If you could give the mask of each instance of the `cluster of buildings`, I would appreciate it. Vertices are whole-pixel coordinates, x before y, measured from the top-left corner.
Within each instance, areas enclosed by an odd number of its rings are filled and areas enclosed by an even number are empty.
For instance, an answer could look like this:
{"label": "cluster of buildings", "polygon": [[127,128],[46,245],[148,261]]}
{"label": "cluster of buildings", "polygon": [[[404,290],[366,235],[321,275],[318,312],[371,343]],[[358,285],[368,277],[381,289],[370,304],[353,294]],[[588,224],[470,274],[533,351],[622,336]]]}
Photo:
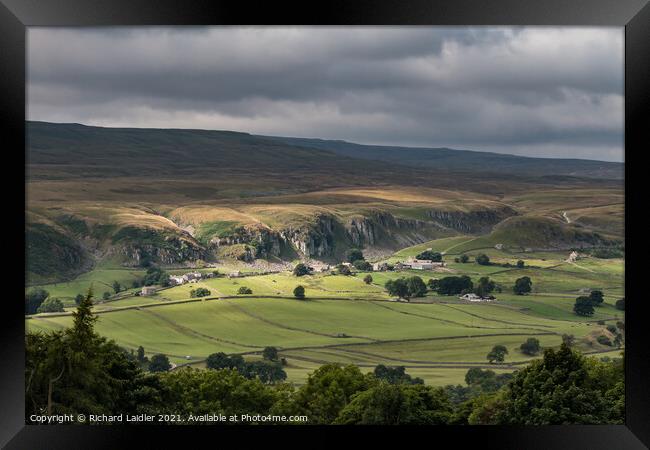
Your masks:
{"label": "cluster of buildings", "polygon": [[385,262],[379,262],[373,264],[373,271],[379,272],[384,271],[393,270],[403,270],[407,269],[420,270],[433,270],[436,268],[445,266],[445,263],[441,261],[440,262],[428,260],[423,260],[414,258],[410,258],[403,262],[398,262],[392,266]]}
{"label": "cluster of buildings", "polygon": [[214,276],[213,274],[203,274],[200,272],[191,272],[181,275],[170,275],[170,282],[173,286],[180,285],[188,283],[194,283],[198,282],[201,278],[208,278]]}
{"label": "cluster of buildings", "polygon": [[473,302],[488,302],[496,300],[496,298],[492,296],[490,296],[482,297],[476,294],[472,293],[468,293],[458,297],[462,300]]}
{"label": "cluster of buildings", "polygon": [[395,265],[395,269],[400,270],[404,269],[423,270],[432,270],[437,267],[444,267],[445,263],[442,261],[439,262],[430,260],[422,260],[414,258],[410,258],[404,262],[399,262]]}

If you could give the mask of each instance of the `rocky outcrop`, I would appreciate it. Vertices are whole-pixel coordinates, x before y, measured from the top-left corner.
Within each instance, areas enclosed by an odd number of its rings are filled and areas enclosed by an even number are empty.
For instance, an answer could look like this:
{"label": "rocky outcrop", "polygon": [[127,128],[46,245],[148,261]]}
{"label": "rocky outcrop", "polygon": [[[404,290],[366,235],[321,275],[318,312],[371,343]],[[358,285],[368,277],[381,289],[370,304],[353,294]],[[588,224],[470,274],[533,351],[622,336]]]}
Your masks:
{"label": "rocky outcrop", "polygon": [[216,237],[212,238],[210,242],[210,247],[216,249],[226,246],[244,244],[250,247],[249,255],[250,260],[257,258],[268,258],[272,256],[280,257],[284,243],[282,236],[277,232],[261,225],[252,225],[254,226],[240,227],[236,228],[232,233],[226,236]]}
{"label": "rocky outcrop", "polygon": [[122,256],[126,261],[126,265],[140,266],[150,263],[169,265],[191,260],[206,259],[208,255],[207,250],[197,242],[187,233],[177,234],[144,228],[130,227],[124,227],[112,237],[112,244],[107,255],[116,254]]}
{"label": "rocky outcrop", "polygon": [[512,208],[504,206],[500,208],[482,209],[478,209],[470,211],[448,210],[428,210],[427,215],[441,225],[448,228],[465,233],[473,234],[477,234],[489,232],[493,226],[509,217],[517,215],[517,212]]}
{"label": "rocky outcrop", "polygon": [[381,211],[371,213],[366,216],[360,216],[351,218],[345,225],[346,233],[350,241],[350,244],[357,247],[372,246],[378,245],[384,247],[392,242],[397,242],[405,233],[411,234],[426,230],[431,231],[438,228],[437,224],[415,219],[408,219],[396,217],[390,213]]}
{"label": "rocky outcrop", "polygon": [[296,227],[289,226],[280,232],[281,237],[303,255],[306,257],[325,257],[332,256],[334,252],[335,241],[334,236],[335,230],[339,225],[335,217],[324,214],[320,214],[315,217],[313,222]]}

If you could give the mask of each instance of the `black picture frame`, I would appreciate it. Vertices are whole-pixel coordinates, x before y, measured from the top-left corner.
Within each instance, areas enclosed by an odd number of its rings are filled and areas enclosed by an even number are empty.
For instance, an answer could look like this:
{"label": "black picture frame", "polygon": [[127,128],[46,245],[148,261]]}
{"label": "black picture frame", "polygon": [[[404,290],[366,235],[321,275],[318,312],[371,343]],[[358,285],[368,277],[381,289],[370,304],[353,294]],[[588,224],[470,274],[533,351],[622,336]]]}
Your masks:
{"label": "black picture frame", "polygon": [[[284,5],[273,2],[218,0],[179,1],[175,0],[0,0],[0,118],[5,163],[10,156],[19,165],[21,150],[25,159],[25,124],[26,26],[53,26],[274,24],[331,25],[535,25],[625,26],[625,185],[626,295],[629,299],[626,317],[626,424],[618,426],[478,427],[395,428],[383,427],[338,428],[325,432],[319,427],[300,427],[301,433],[317,437],[319,444],[341,442],[341,433],[356,433],[383,440],[391,435],[434,445],[444,439],[456,446],[479,445],[483,448],[516,449],[636,449],[650,446],[650,344],[642,287],[647,284],[641,274],[644,253],[634,235],[643,237],[644,221],[634,219],[634,214],[642,215],[646,203],[643,194],[643,151],[648,148],[650,107],[650,6],[647,0],[407,0],[332,0],[316,4]],[[24,422],[24,315],[18,298],[19,283],[14,283],[3,302],[0,353],[2,381],[0,388],[0,445],[17,449],[58,448],[119,448],[134,443],[138,437],[150,446],[168,447],[179,443],[195,445],[197,433],[219,436],[216,444],[241,435],[244,439],[297,431],[295,427],[209,427],[105,426],[26,426]],[[12,211],[5,214],[5,257],[14,260],[25,251],[24,241],[11,236],[23,236],[25,199],[14,192],[20,183],[18,170],[7,164],[3,176],[5,194]],[[280,445],[287,441],[273,439]]]}

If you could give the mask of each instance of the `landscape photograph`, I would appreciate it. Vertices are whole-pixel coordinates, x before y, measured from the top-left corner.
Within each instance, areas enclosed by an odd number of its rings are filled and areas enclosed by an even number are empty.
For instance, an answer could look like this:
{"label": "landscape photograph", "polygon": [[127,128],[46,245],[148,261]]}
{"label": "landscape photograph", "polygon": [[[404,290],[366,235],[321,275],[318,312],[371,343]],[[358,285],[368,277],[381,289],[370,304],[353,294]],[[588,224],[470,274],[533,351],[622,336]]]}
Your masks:
{"label": "landscape photograph", "polygon": [[25,420],[27,424],[86,423],[362,425],[485,425],[624,424],[625,276],[623,98],[623,28],[572,27],[226,27],[167,27],[29,28],[27,35],[27,75],[25,247]]}

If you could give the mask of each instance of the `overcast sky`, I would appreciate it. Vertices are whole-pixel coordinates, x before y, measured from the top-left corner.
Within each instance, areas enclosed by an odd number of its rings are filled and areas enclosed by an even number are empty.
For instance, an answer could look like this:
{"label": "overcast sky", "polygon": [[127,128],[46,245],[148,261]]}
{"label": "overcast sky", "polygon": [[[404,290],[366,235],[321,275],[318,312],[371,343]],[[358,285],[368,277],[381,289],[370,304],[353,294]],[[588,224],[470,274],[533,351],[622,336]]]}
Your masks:
{"label": "overcast sky", "polygon": [[131,27],[127,28],[29,28],[28,33],[28,119],[55,122],[72,122],[103,126],[218,129],[273,135],[338,139],[367,144],[446,147],[548,157],[564,157],[623,161],[623,28],[563,28],[541,27],[512,28],[388,27]]}

